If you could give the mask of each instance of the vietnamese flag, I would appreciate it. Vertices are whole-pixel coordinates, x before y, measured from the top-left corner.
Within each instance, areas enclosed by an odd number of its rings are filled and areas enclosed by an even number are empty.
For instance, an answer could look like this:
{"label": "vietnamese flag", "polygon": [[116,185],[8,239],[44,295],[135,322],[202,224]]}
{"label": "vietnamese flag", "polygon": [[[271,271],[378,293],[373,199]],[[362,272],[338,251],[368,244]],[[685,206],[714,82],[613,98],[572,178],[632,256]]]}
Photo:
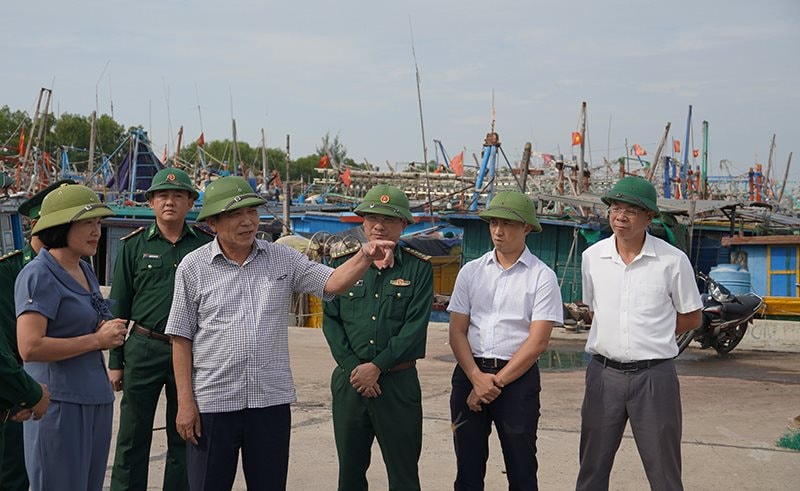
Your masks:
{"label": "vietnamese flag", "polygon": [[583,139],[580,132],[572,132],[572,146],[579,145],[583,142]]}
{"label": "vietnamese flag", "polygon": [[454,156],[450,163],[450,166],[456,176],[463,176],[464,171],[463,164],[463,157],[464,153],[463,151],[458,154]]}
{"label": "vietnamese flag", "polygon": [[340,177],[343,183],[348,187],[350,187],[351,183],[351,169],[349,168],[347,169],[346,169],[344,173],[342,173]]}
{"label": "vietnamese flag", "polygon": [[319,165],[320,168],[324,168],[328,167],[329,163],[329,156],[326,154],[320,158]]}
{"label": "vietnamese flag", "polygon": [[673,147],[674,153],[680,153],[681,149],[680,142],[679,140],[673,140]]}
{"label": "vietnamese flag", "polygon": [[201,134],[199,138],[197,139],[196,143],[198,147],[204,147],[205,143],[204,137],[204,133],[201,132]]}
{"label": "vietnamese flag", "polygon": [[647,151],[638,144],[634,144],[633,148],[635,156],[642,156],[647,155]]}
{"label": "vietnamese flag", "polygon": [[695,149],[693,149],[693,157],[695,157],[695,158],[699,156],[699,150]]}
{"label": "vietnamese flag", "polygon": [[25,150],[25,129],[26,128],[22,127],[20,132],[19,143],[19,155],[23,155]]}

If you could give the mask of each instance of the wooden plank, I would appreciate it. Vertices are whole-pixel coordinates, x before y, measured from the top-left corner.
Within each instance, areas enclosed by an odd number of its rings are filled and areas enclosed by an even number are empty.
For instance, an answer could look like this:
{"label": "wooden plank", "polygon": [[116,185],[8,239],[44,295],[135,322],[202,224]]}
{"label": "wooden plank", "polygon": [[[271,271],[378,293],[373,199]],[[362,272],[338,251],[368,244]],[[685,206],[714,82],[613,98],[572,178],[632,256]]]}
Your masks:
{"label": "wooden plank", "polygon": [[756,236],[740,237],[736,236],[732,237],[722,237],[721,242],[722,246],[727,247],[733,245],[800,245],[800,235],[779,235],[775,236]]}

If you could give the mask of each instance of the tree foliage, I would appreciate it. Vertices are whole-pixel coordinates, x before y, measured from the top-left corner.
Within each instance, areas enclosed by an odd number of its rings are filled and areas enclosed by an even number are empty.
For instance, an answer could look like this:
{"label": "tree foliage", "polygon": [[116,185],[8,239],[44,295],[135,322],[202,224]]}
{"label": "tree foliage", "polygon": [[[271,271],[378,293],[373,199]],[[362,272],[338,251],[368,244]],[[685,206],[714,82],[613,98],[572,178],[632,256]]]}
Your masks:
{"label": "tree foliage", "polygon": [[[62,151],[67,151],[75,171],[82,172],[88,168],[88,153],[91,137],[91,120],[89,115],[64,113],[56,117],[50,115],[46,122],[40,147],[55,158]],[[337,134],[332,140],[327,132],[321,139],[321,144],[313,154],[293,159],[289,167],[289,180],[294,182],[302,180],[307,184],[319,175],[314,169],[320,166],[320,157],[326,153],[337,168],[371,169],[366,163],[360,164],[347,156],[347,149]],[[232,171],[234,167],[234,155],[233,142],[228,139],[206,141],[201,153],[196,141],[182,147],[178,156],[178,164],[191,172],[204,168],[219,171]],[[133,132],[142,128],[138,126],[125,127],[106,113],[97,118],[95,125],[95,169],[100,164],[101,155],[109,155]],[[7,105],[0,108],[0,145],[9,147],[5,154],[14,153],[18,146],[21,128],[25,128],[27,141],[30,137],[32,119],[25,111],[12,111]],[[242,166],[247,168],[251,177],[264,171],[263,154],[260,146],[252,146],[246,142],[238,142],[236,150],[237,160],[235,167],[240,173]],[[277,169],[282,180],[286,180],[286,152],[278,148],[267,148],[267,173]],[[112,160],[112,165],[117,165],[124,155],[124,149]],[[153,152],[160,158],[162,153],[154,147]]]}

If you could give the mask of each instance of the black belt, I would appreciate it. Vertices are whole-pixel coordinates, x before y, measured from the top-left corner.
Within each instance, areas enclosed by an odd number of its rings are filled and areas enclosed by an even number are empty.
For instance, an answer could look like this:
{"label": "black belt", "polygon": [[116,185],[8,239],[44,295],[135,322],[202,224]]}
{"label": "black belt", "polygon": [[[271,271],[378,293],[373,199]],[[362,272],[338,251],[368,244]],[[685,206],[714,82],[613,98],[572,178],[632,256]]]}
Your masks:
{"label": "black belt", "polygon": [[475,362],[479,368],[496,369],[501,369],[507,364],[509,360],[490,358],[474,357]]}
{"label": "black belt", "polygon": [[669,359],[656,359],[625,362],[621,362],[609,359],[596,353],[593,357],[596,361],[600,362],[605,367],[609,367],[614,369],[628,372],[637,371],[650,368],[662,363],[671,360]]}
{"label": "black belt", "polygon": [[132,331],[142,335],[165,343],[172,344],[172,338],[167,335],[155,332],[140,325],[134,324]]}
{"label": "black belt", "polygon": [[406,370],[411,368],[415,366],[416,362],[417,361],[413,360],[411,361],[403,362],[399,363],[393,367],[388,370],[390,372],[396,372]]}

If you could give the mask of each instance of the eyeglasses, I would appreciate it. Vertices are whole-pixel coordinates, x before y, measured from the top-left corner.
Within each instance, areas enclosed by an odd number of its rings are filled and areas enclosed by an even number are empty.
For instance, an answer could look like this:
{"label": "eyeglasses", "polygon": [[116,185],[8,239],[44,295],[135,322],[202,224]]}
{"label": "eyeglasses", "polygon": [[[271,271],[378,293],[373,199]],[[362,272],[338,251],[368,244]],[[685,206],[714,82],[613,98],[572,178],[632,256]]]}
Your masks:
{"label": "eyeglasses", "polygon": [[624,208],[613,206],[608,209],[610,215],[618,216],[621,215],[627,218],[632,219],[646,212],[645,210],[638,208]]}
{"label": "eyeglasses", "polygon": [[395,224],[400,224],[403,220],[402,218],[388,216],[384,215],[374,214],[364,214],[364,220],[371,223]]}

